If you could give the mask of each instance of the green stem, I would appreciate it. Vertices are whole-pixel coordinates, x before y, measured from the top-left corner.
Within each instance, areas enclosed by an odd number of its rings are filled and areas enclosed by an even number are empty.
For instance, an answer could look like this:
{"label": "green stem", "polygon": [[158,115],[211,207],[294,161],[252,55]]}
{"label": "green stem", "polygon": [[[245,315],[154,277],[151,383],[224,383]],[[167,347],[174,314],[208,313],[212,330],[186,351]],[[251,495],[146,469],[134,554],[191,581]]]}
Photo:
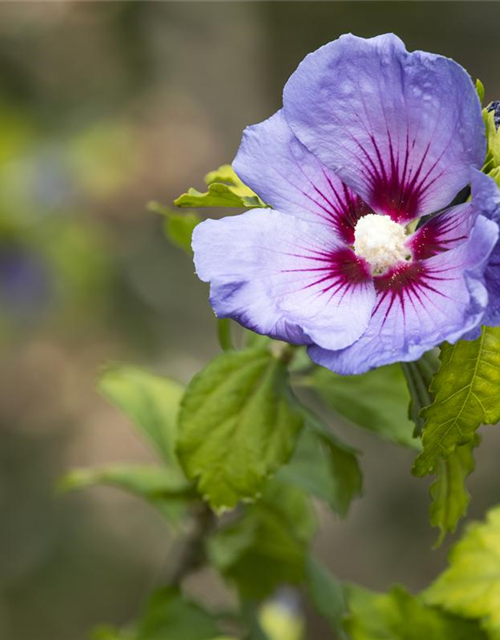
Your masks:
{"label": "green stem", "polygon": [[216,522],[215,516],[206,503],[200,501],[192,506],[191,511],[191,517],[188,532],[177,543],[169,556],[166,579],[165,582],[172,585],[180,585],[184,578],[192,572],[199,568],[204,562],[204,544],[205,538],[214,527]]}
{"label": "green stem", "polygon": [[433,397],[429,389],[433,377],[439,366],[439,361],[433,352],[428,352],[415,362],[405,362],[401,363],[402,369],[405,376],[411,399],[409,407],[409,417],[415,424],[414,436],[420,436],[424,423],[424,421],[420,414],[422,409],[433,403]]}
{"label": "green stem", "polygon": [[234,345],[232,340],[231,329],[231,319],[217,319],[217,329],[219,344],[223,351],[227,351],[234,350]]}
{"label": "green stem", "polygon": [[302,372],[297,374],[292,373],[291,380],[294,386],[306,388],[311,388],[316,386],[315,381],[313,376],[308,374],[302,375]]}
{"label": "green stem", "polygon": [[284,364],[289,365],[295,356],[297,350],[297,346],[279,341],[271,341],[270,346],[271,353],[278,359],[282,361]]}

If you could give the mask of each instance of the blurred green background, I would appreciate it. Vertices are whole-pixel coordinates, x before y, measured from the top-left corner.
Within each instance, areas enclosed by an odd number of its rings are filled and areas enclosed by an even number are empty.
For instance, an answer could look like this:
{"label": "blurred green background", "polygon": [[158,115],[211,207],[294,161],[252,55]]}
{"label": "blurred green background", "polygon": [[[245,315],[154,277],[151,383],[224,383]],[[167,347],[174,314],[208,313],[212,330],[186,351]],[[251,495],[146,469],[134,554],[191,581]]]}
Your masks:
{"label": "blurred green background", "polygon": [[[220,2],[44,2],[0,4],[0,395],[0,640],[84,640],[90,628],[101,622],[122,623],[134,616],[148,591],[162,578],[170,534],[158,516],[138,501],[107,488],[61,497],[54,494],[54,483],[68,468],[108,462],[147,460],[150,455],[134,437],[125,418],[96,394],[95,380],[100,366],[109,361],[128,361],[186,381],[218,349],[205,286],[196,281],[190,260],[163,239],[161,220],[144,208],[149,199],[167,203],[190,186],[201,187],[204,173],[233,159],[244,126],[268,118],[280,105],[283,84],[306,53],[348,31],[366,37],[393,30],[412,48],[426,49],[453,57],[486,85],[487,99],[500,98],[497,46],[500,4],[491,2]],[[364,451],[365,495],[344,523],[322,512],[318,553],[337,575],[382,590],[395,581],[420,589],[442,568],[446,550],[430,551],[436,532],[430,530],[427,517],[428,483],[410,477],[412,455],[346,425],[338,425],[347,440]],[[481,517],[488,506],[500,502],[500,481],[497,474],[500,437],[487,429],[470,486],[473,496],[471,515]],[[210,603],[225,601],[224,589],[210,573],[195,576],[188,586]],[[326,638],[318,625],[315,640]]]}

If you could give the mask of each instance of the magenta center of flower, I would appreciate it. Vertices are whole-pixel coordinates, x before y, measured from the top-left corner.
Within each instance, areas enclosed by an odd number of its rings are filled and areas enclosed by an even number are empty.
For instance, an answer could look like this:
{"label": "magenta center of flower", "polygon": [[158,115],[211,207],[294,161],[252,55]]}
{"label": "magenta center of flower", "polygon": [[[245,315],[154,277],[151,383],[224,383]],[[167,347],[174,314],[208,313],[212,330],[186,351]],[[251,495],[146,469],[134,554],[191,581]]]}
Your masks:
{"label": "magenta center of flower", "polygon": [[373,275],[381,274],[400,262],[411,259],[411,252],[407,243],[408,237],[406,227],[394,221],[389,216],[374,214],[368,214],[359,219],[355,228],[354,250],[357,255],[367,261],[371,267]]}

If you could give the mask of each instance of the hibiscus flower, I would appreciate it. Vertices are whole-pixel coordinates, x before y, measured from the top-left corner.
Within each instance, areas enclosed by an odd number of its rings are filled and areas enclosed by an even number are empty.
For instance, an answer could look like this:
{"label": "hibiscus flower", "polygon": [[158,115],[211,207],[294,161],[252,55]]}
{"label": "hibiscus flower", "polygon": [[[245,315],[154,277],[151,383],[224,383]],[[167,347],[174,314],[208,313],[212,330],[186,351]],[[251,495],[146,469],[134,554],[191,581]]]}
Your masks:
{"label": "hibiscus flower", "polygon": [[[206,221],[196,228],[193,237],[196,271],[201,280],[211,283],[210,301],[218,317],[234,319],[249,329],[290,343],[307,345],[312,360],[341,374],[354,374],[397,361],[413,361],[443,341],[454,342],[477,331],[489,306],[485,270],[498,238],[499,193],[495,181],[481,173],[486,147],[480,103],[471,79],[463,68],[446,57],[418,51],[408,53],[400,39],[391,34],[369,39],[346,35],[307,56],[285,85],[282,109],[264,122],[246,129],[233,166],[236,172],[272,209],[253,209],[241,215]],[[471,200],[451,206],[458,193],[471,185]]]}

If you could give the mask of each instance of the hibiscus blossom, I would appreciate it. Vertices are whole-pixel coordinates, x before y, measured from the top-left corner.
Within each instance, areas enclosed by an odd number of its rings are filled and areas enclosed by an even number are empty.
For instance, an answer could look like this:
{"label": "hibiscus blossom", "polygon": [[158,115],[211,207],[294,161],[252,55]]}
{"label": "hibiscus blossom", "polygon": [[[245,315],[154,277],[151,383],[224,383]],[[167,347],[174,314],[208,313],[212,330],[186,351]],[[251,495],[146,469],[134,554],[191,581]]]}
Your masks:
{"label": "hibiscus blossom", "polygon": [[[202,280],[211,283],[211,303],[219,318],[232,318],[254,331],[291,343],[308,345],[312,360],[341,374],[353,374],[396,361],[412,361],[443,341],[454,342],[479,327],[489,303],[484,271],[498,237],[498,190],[493,180],[480,172],[485,156],[485,136],[480,104],[470,77],[460,65],[444,57],[422,52],[407,52],[401,40],[391,34],[366,40],[347,34],[306,57],[284,87],[283,109],[263,123],[247,128],[233,166],[238,176],[273,209],[255,209],[238,216],[206,221],[196,228],[193,237],[196,271]],[[468,202],[451,206],[454,197],[470,183],[473,197]]]}

